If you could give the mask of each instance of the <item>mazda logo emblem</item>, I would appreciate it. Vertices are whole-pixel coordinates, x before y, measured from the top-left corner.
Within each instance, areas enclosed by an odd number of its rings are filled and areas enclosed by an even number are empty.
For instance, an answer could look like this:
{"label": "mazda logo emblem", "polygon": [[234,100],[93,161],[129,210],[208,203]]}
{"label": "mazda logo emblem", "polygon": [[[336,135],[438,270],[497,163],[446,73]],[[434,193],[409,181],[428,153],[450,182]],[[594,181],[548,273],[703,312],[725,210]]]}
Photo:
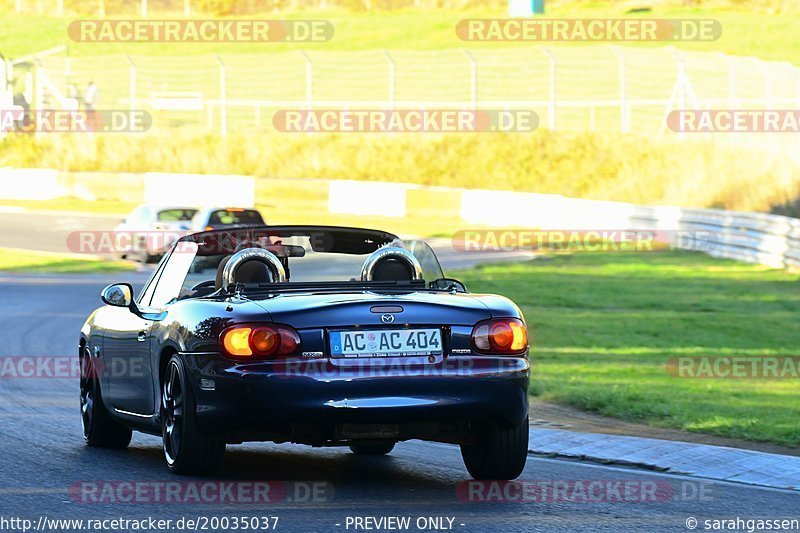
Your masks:
{"label": "mazda logo emblem", "polygon": [[394,321],[394,316],[390,314],[383,314],[381,317],[382,322],[385,323],[393,323]]}

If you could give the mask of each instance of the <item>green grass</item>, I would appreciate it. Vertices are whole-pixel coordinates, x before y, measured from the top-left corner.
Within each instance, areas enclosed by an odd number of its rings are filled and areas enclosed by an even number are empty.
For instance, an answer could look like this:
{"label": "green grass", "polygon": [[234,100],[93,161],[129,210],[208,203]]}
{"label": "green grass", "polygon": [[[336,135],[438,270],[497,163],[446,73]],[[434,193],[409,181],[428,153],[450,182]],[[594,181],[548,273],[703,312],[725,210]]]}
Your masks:
{"label": "green grass", "polygon": [[[454,26],[462,18],[498,18],[507,16],[506,4],[499,4],[497,8],[457,9],[433,9],[362,13],[339,11],[316,11],[269,13],[266,18],[309,19],[329,19],[335,24],[335,36],[329,43],[311,43],[303,46],[314,50],[358,50],[377,49],[414,50],[439,50],[449,48],[503,48],[505,43],[465,43],[455,37]],[[784,60],[800,64],[800,48],[790,45],[795,42],[800,13],[795,12],[776,14],[748,6],[730,7],[686,7],[655,5],[650,13],[626,15],[629,4],[617,5],[601,2],[575,5],[569,2],[548,7],[546,17],[590,18],[595,17],[669,18],[690,17],[719,19],[723,26],[723,34],[718,41],[680,43],[680,47],[692,50],[709,50],[741,55],[753,55],[765,59]],[[77,43],[69,40],[66,31],[68,24],[77,17],[69,16],[64,18],[9,15],[0,19],[0,50],[8,57],[15,57],[64,44],[68,45],[70,56],[90,56],[114,54],[173,55],[252,53],[295,51],[297,46],[290,43],[219,43],[200,45],[181,43]],[[126,15],[114,15],[120,19]]]}
{"label": "green grass", "polygon": [[134,269],[135,265],[131,263],[118,261],[107,261],[95,259],[76,258],[68,255],[53,253],[4,248],[0,248],[0,272],[21,272],[28,273],[32,272],[53,273],[97,273],[125,271]]}
{"label": "green grass", "polygon": [[681,355],[713,356],[722,355],[800,355],[800,330],[796,325],[800,310],[800,278],[797,274],[729,261],[712,259],[701,254],[671,251],[646,253],[607,253],[546,256],[525,264],[489,266],[457,273],[473,292],[496,292],[512,298],[521,307],[532,331],[533,373],[531,393],[542,398],[621,419],[717,435],[797,446],[800,442],[800,381],[795,380],[682,379],[670,376],[664,367],[670,357]]}

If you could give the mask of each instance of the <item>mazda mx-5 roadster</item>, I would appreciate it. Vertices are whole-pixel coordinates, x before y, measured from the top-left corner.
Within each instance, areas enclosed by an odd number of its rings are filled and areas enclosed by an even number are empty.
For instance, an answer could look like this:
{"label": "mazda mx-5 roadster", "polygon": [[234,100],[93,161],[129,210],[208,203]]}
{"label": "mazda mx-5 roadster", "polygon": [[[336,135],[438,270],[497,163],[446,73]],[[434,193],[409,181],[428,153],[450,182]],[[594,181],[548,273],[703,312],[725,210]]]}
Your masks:
{"label": "mazda mx-5 roadster", "polygon": [[84,440],[89,446],[123,448],[129,445],[133,430],[162,436],[165,461],[172,472],[192,475],[209,474],[219,469],[227,445],[253,441],[292,442],[315,446],[348,446],[354,454],[387,455],[399,440],[421,439],[459,445],[468,472],[476,479],[513,479],[523,471],[527,455],[529,362],[526,324],[518,307],[503,296],[469,293],[462,282],[445,277],[433,250],[423,241],[402,241],[393,234],[376,230],[317,226],[268,226],[190,234],[174,243],[137,296],[129,283],[117,283],[102,290],[103,306],[92,313],[81,330],[79,351],[81,364],[80,399]]}

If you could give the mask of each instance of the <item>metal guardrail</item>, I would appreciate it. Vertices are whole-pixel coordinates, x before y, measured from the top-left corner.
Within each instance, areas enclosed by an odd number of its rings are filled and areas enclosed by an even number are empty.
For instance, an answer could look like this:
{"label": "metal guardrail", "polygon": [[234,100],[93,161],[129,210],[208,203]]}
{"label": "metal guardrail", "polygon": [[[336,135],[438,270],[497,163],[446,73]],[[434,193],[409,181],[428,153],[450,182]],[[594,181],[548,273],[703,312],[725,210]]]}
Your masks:
{"label": "metal guardrail", "polygon": [[644,229],[668,229],[675,238],[670,244],[681,249],[691,249],[704,252],[714,257],[727,258],[779,268],[800,269],[800,219],[763,213],[737,212],[713,209],[641,207],[632,218],[633,224]]}

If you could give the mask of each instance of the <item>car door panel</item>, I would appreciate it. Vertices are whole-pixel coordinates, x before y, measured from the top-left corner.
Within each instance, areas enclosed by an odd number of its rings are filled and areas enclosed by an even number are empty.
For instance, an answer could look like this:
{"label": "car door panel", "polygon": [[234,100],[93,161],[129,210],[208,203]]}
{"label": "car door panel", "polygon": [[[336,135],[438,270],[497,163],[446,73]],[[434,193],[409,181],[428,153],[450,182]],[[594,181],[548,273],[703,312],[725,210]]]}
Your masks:
{"label": "car door panel", "polygon": [[152,386],[151,343],[151,335],[152,321],[137,316],[126,309],[113,307],[107,315],[102,349],[103,357],[103,371],[108,383],[108,401],[117,410],[135,414],[152,415],[152,407],[154,403],[154,395]]}

